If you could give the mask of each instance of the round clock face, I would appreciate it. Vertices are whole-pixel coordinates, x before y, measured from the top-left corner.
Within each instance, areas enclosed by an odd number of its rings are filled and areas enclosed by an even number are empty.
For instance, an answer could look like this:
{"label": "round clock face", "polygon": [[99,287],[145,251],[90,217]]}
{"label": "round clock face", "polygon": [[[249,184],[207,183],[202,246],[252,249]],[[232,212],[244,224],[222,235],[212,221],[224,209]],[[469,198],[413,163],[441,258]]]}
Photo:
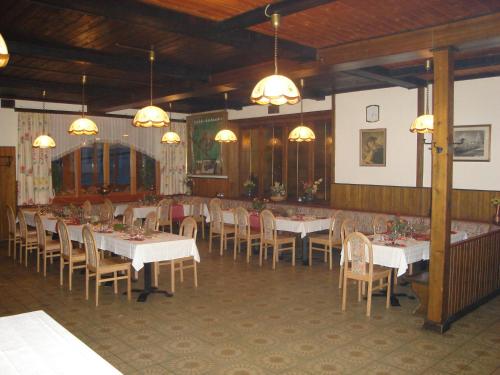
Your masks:
{"label": "round clock face", "polygon": [[371,105],[366,107],[366,121],[369,122],[375,122],[379,121],[379,106],[377,105]]}

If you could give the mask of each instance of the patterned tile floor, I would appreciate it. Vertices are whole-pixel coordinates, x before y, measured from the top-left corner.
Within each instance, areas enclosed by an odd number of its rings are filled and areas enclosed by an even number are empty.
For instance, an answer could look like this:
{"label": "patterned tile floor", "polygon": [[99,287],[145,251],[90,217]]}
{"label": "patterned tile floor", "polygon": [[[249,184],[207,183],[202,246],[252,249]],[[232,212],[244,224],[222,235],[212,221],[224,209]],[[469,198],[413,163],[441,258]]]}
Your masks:
{"label": "patterned tile floor", "polygon": [[[195,290],[189,270],[183,284],[178,283],[175,296],[169,299],[156,294],[145,303],[129,302],[121,295],[114,295],[109,287],[102,288],[100,307],[94,308],[93,300],[85,301],[83,290],[83,275],[75,274],[73,293],[58,285],[58,264],[51,265],[46,280],[31,267],[27,269],[0,255],[0,316],[43,309],[125,374],[301,374],[500,374],[500,298],[496,298],[454,324],[449,332],[441,336],[421,329],[423,318],[411,314],[417,303],[402,297],[401,307],[385,310],[383,298],[374,298],[372,316],[369,320],[364,314],[365,304],[356,302],[354,285],[349,286],[348,311],[341,313],[337,267],[332,273],[319,259],[311,269],[300,264],[293,268],[287,260],[280,262],[276,271],[271,271],[270,262],[260,269],[255,256],[247,266],[242,253],[235,263],[230,255],[208,254],[206,240],[199,243],[202,260],[199,270],[199,287]],[[169,273],[165,269],[160,278],[161,286],[169,288]],[[409,292],[407,288],[399,287],[400,291]]]}

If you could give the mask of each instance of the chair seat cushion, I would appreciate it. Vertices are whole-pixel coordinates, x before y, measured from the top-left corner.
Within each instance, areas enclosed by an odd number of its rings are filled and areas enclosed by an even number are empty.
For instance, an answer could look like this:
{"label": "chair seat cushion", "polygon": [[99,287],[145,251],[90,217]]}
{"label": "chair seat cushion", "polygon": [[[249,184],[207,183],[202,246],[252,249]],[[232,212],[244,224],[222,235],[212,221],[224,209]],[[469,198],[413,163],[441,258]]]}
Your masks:
{"label": "chair seat cushion", "polygon": [[58,240],[54,240],[50,239],[51,240],[47,240],[46,243],[45,247],[46,251],[52,251],[52,252],[61,250],[60,249],[60,243]]}
{"label": "chair seat cushion", "polygon": [[384,274],[391,273],[392,269],[390,268],[378,265],[373,265],[373,275],[376,276],[383,276]]}
{"label": "chair seat cushion", "polygon": [[278,243],[295,242],[295,236],[292,236],[288,234],[278,234],[277,237],[277,241]]}
{"label": "chair seat cushion", "polygon": [[112,257],[108,258],[100,259],[99,270],[101,273],[105,273],[126,270],[130,268],[131,262],[129,261],[125,261],[118,257]]}
{"label": "chair seat cushion", "polygon": [[329,235],[327,234],[316,234],[314,235],[310,235],[309,238],[310,242],[316,243],[327,244],[329,243]]}
{"label": "chair seat cushion", "polygon": [[[72,251],[72,261],[75,263],[80,262],[84,262],[86,259],[86,255],[84,250],[83,249],[75,248]],[[67,259],[67,257],[65,256],[63,257]]]}

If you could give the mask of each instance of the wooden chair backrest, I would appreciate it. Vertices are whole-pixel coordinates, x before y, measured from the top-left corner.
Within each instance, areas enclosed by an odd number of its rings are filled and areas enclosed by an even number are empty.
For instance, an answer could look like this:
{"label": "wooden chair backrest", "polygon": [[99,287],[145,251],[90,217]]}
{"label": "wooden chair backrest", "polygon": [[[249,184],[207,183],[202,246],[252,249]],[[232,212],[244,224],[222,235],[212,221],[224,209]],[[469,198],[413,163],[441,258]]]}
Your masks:
{"label": "wooden chair backrest", "polygon": [[181,224],[179,232],[179,235],[191,238],[196,239],[197,235],[197,223],[193,217],[185,217]]}
{"label": "wooden chair backrest", "polygon": [[220,199],[216,198],[215,198],[210,201],[209,206],[210,222],[213,229],[220,231],[223,225],[224,225],[223,220],[222,207],[221,209]]}
{"label": "wooden chair backrest", "polygon": [[341,231],[341,239],[343,244],[345,240],[349,234],[355,232],[356,230],[356,226],[355,222],[351,219],[347,218],[342,222]]}
{"label": "wooden chair backrest", "polygon": [[127,225],[128,226],[132,226],[134,221],[134,207],[130,205],[125,209],[123,216],[123,224]]}
{"label": "wooden chair backrest", "polygon": [[277,235],[276,226],[276,222],[275,218],[273,214],[270,210],[266,209],[260,212],[260,223],[261,239],[268,241],[275,241]]}
{"label": "wooden chair backrest", "polygon": [[19,209],[18,212],[18,216],[20,232],[20,236],[22,239],[26,239],[28,231],[27,226],[25,215],[22,209]]}
{"label": "wooden chair backrest", "polygon": [[61,250],[63,255],[68,258],[71,259],[73,249],[71,240],[70,240],[67,226],[62,219],[58,219],[57,224],[57,231],[59,238]]}
{"label": "wooden chair backrest", "polygon": [[36,213],[34,217],[35,221],[35,225],[37,234],[38,245],[40,250],[41,250],[45,249],[46,245],[46,236],[45,231],[41,217],[39,213]]}
{"label": "wooden chair backrest", "polygon": [[145,219],[144,228],[144,229],[149,231],[153,231],[157,230],[159,225],[161,225],[157,219],[157,213],[154,211],[148,213]]}
{"label": "wooden chair backrest", "polygon": [[82,234],[84,245],[86,256],[86,264],[90,266],[96,270],[99,266],[100,256],[97,248],[95,244],[95,240],[92,232],[89,225],[84,225],[82,229]]}
{"label": "wooden chair backrest", "polygon": [[363,234],[359,232],[350,233],[345,239],[343,247],[346,255],[350,262],[344,262],[347,271],[357,275],[372,275],[373,271],[373,250],[371,241]]}
{"label": "wooden chair backrest", "polygon": [[112,202],[109,198],[105,198],[104,200],[104,204],[105,204],[111,207],[112,208],[114,207]]}
{"label": "wooden chair backrest", "polygon": [[190,216],[194,216],[192,217],[198,218],[202,216],[203,214],[203,201],[199,198],[193,198],[190,203],[189,217]]}
{"label": "wooden chair backrest", "polygon": [[239,206],[234,209],[234,219],[237,235],[240,237],[247,237],[250,233],[250,216],[247,210],[243,207]]}
{"label": "wooden chair backrest", "polygon": [[102,223],[111,223],[113,219],[114,210],[112,206],[111,206],[105,202],[102,206],[101,204],[99,215],[99,218]]}
{"label": "wooden chair backrest", "polygon": [[8,227],[9,233],[11,236],[15,236],[16,234],[16,222],[15,215],[13,209],[10,205],[6,205],[7,211]]}
{"label": "wooden chair backrest", "polygon": [[373,227],[373,234],[377,234],[386,233],[388,229],[387,226],[388,217],[385,215],[375,215],[373,221],[372,225]]}
{"label": "wooden chair backrest", "polygon": [[331,242],[341,238],[341,232],[340,230],[343,219],[344,213],[342,210],[337,210],[331,217],[329,229],[329,241]]}
{"label": "wooden chair backrest", "polygon": [[92,214],[92,206],[89,200],[87,200],[83,203],[82,208],[84,217],[90,217]]}
{"label": "wooden chair backrest", "polygon": [[157,212],[156,212],[158,223],[159,226],[168,225],[172,224],[171,223],[172,217],[172,200],[170,199],[162,199],[157,205]]}

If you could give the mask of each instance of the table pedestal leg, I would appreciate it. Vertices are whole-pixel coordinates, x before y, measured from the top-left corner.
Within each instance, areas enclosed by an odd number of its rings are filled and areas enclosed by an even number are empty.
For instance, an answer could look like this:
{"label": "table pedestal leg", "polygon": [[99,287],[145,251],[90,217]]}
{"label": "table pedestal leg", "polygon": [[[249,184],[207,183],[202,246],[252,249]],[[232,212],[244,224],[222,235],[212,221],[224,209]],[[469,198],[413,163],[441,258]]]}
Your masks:
{"label": "table pedestal leg", "polygon": [[140,293],[137,299],[137,302],[145,302],[150,294],[156,293],[163,294],[167,297],[172,297],[173,294],[165,290],[160,290],[156,287],[152,287],[152,263],[146,263],[144,269],[144,289],[133,289],[131,292]]}
{"label": "table pedestal leg", "polygon": [[308,236],[306,236],[302,238],[302,264],[308,266],[309,264],[309,258],[308,253],[309,247],[308,240]]}

